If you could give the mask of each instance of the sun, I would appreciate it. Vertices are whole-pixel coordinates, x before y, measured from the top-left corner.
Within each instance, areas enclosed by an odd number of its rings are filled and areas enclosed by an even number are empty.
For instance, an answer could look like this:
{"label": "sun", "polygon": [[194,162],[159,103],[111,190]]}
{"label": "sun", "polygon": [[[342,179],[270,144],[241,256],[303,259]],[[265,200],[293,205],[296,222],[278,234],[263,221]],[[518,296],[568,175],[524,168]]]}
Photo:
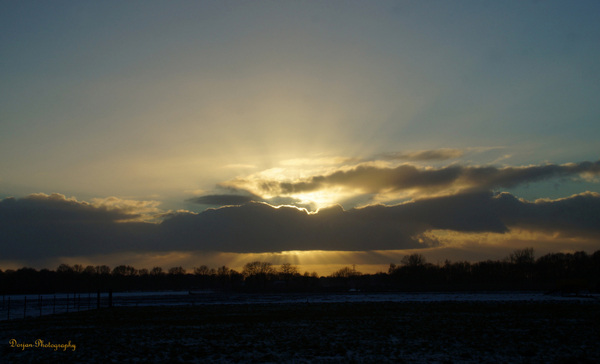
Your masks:
{"label": "sun", "polygon": [[338,189],[328,189],[319,191],[302,193],[296,194],[291,194],[290,197],[296,199],[300,205],[308,205],[313,207],[314,211],[338,203],[348,196],[342,191]]}

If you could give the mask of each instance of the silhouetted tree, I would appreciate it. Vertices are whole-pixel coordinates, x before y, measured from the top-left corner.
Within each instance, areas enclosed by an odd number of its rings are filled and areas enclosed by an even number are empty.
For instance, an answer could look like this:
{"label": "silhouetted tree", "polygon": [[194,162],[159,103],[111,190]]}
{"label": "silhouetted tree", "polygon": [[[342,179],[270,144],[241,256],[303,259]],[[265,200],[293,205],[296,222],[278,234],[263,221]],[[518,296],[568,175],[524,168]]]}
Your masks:
{"label": "silhouetted tree", "polygon": [[150,272],[151,275],[156,276],[160,276],[165,275],[162,268],[157,266],[158,267],[153,267],[151,271]]}
{"label": "silhouetted tree", "polygon": [[254,275],[261,275],[270,276],[276,273],[276,269],[272,265],[271,263],[267,262],[254,261],[246,264],[243,269],[242,274],[247,277]]}
{"label": "silhouetted tree", "polygon": [[217,269],[217,276],[220,277],[227,277],[229,276],[230,268],[226,266],[222,266]]}
{"label": "silhouetted tree", "polygon": [[137,269],[131,266],[127,265],[122,265],[115,267],[112,271],[112,275],[117,276],[132,276],[137,274]]}
{"label": "silhouetted tree", "polygon": [[517,249],[510,253],[508,258],[511,263],[518,264],[532,264],[535,262],[534,253],[534,249],[532,248],[525,248],[523,249]]}
{"label": "silhouetted tree", "polygon": [[161,267],[156,266],[151,269],[149,273],[150,275],[151,281],[155,289],[160,289],[164,288],[163,286],[166,274],[165,273]]}
{"label": "silhouetted tree", "polygon": [[151,289],[152,284],[151,283],[151,277],[148,269],[144,268],[138,270],[138,273],[140,285],[141,290],[143,291]]}
{"label": "silhouetted tree", "polygon": [[354,276],[358,276],[362,274],[361,272],[355,270],[354,268],[344,267],[337,271],[333,272],[330,276],[334,278],[349,278]]}
{"label": "silhouetted tree", "polygon": [[225,266],[221,266],[216,270],[217,274],[216,275],[221,289],[226,290],[230,289],[231,287],[230,276],[231,270],[229,267]]}
{"label": "silhouetted tree", "polygon": [[99,266],[97,266],[95,267],[96,271],[96,274],[102,275],[106,275],[110,274],[111,270],[109,266],[103,265]]}
{"label": "silhouetted tree", "polygon": [[404,266],[410,267],[423,266],[426,262],[426,260],[424,256],[420,254],[415,253],[410,255],[405,255],[402,259],[400,263]]}
{"label": "silhouetted tree", "polygon": [[201,288],[206,289],[204,288],[210,287],[210,283],[212,280],[212,276],[217,274],[217,271],[213,268],[209,268],[209,267],[205,265],[201,265],[200,267],[195,267],[194,270],[194,274],[196,275],[197,279],[196,281],[200,283]]}
{"label": "silhouetted tree", "polygon": [[341,286],[352,287],[356,288],[359,276],[363,273],[356,271],[354,265],[352,268],[348,267],[341,268],[340,270],[334,272],[329,276],[336,279],[336,285]]}
{"label": "silhouetted tree", "polygon": [[242,274],[233,269],[229,271],[229,280],[232,288],[237,286],[241,286],[244,282],[244,278],[243,274]]}
{"label": "silhouetted tree", "polygon": [[134,285],[135,281],[131,278],[137,275],[137,269],[131,266],[127,265],[122,265],[115,267],[112,271],[112,276],[113,288],[117,290],[123,290],[130,291]]}
{"label": "silhouetted tree", "polygon": [[242,273],[246,279],[245,278],[246,285],[251,286],[266,286],[267,284],[273,277],[277,272],[270,262],[265,262],[255,261],[246,264],[243,269]]}
{"label": "silhouetted tree", "polygon": [[184,269],[180,266],[176,267],[173,267],[168,270],[168,275],[171,283],[171,287],[174,289],[181,289],[185,288],[185,278],[186,270]]}
{"label": "silhouetted tree", "polygon": [[201,267],[195,267],[194,270],[194,274],[197,275],[205,276],[206,275],[211,275],[211,270],[208,266],[204,265],[199,266]]}
{"label": "silhouetted tree", "polygon": [[73,272],[73,268],[70,265],[62,263],[63,264],[60,264],[56,271],[58,272],[56,273],[60,273]]}
{"label": "silhouetted tree", "polygon": [[298,271],[298,267],[294,266],[289,263],[285,263],[283,264],[282,264],[279,270],[279,272],[284,281],[288,282],[292,280],[293,277],[299,274]]}
{"label": "silhouetted tree", "polygon": [[173,267],[169,269],[168,274],[173,275],[182,275],[186,274],[186,270],[184,269],[180,266],[176,267]]}

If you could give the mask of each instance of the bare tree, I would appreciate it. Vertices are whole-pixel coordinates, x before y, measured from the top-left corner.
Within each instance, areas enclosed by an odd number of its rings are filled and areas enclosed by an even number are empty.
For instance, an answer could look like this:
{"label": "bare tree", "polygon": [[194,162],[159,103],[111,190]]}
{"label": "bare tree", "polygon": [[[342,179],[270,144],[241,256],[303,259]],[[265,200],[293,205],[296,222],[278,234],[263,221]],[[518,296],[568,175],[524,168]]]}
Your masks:
{"label": "bare tree", "polygon": [[165,275],[162,268],[160,267],[153,267],[151,271],[150,270],[150,275],[154,276],[158,276]]}
{"label": "bare tree", "polygon": [[120,265],[120,266],[115,267],[112,271],[112,275],[130,276],[137,275],[137,269],[131,266]]}
{"label": "bare tree", "polygon": [[110,274],[111,271],[109,266],[104,265],[100,266],[95,266],[96,274],[101,275],[106,275]]}
{"label": "bare tree", "polygon": [[230,274],[230,268],[226,266],[222,266],[217,269],[217,276],[218,276],[222,278],[224,277],[228,277]]}
{"label": "bare tree", "polygon": [[177,267],[173,267],[169,269],[168,274],[171,275],[185,275],[187,271],[180,266]]}
{"label": "bare tree", "polygon": [[330,277],[339,278],[348,278],[352,277],[359,276],[363,273],[360,272],[355,270],[355,268],[353,268],[345,267],[341,269],[332,273]]}
{"label": "bare tree", "polygon": [[60,264],[56,271],[59,273],[73,272],[73,268],[70,265],[63,263],[61,264]]}
{"label": "bare tree", "polygon": [[518,264],[531,264],[535,262],[534,253],[534,249],[532,248],[525,248],[523,249],[517,249],[513,251],[514,252],[509,254],[508,259],[511,263]]}
{"label": "bare tree", "polygon": [[289,263],[286,263],[282,264],[279,270],[279,271],[281,275],[285,281],[290,281],[294,276],[299,275],[297,266],[294,266]]}
{"label": "bare tree", "polygon": [[199,266],[201,267],[195,267],[194,270],[194,274],[203,276],[210,275],[211,271],[211,270],[208,266],[204,265]]}
{"label": "bare tree", "polygon": [[276,270],[271,263],[267,262],[254,261],[246,264],[243,269],[242,274],[246,277],[254,275],[263,275],[270,276],[275,274]]}
{"label": "bare tree", "polygon": [[404,266],[413,267],[426,265],[426,260],[424,256],[420,254],[415,253],[410,255],[405,255],[402,259],[400,263]]}

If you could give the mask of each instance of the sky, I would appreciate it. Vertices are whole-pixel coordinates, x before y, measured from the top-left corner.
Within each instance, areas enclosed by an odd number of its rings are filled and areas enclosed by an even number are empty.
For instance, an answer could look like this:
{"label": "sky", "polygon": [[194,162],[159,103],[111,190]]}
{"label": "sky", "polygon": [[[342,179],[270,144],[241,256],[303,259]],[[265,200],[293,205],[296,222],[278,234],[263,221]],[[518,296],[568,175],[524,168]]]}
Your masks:
{"label": "sky", "polygon": [[595,251],[600,249],[600,44],[599,1],[532,1],[317,1],[204,1],[2,2],[0,8],[0,269],[27,267],[55,269],[59,264],[132,265],[138,268],[216,266],[226,265],[238,270],[249,261],[289,262],[322,275],[355,263],[362,272],[384,271],[407,254],[421,253],[431,262],[501,259],[517,248],[534,247],[537,257],[550,252]]}

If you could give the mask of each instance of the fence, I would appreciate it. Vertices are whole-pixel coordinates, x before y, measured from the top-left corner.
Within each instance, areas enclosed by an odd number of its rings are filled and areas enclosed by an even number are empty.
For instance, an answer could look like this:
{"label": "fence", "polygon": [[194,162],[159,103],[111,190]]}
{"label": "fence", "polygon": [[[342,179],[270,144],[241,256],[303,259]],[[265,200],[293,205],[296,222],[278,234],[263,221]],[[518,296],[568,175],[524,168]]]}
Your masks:
{"label": "fence", "polygon": [[7,320],[20,319],[45,315],[74,312],[112,306],[112,292],[101,295],[99,291],[97,294],[88,293],[86,294],[69,294],[47,295],[29,295],[21,296],[9,295],[11,296],[2,295],[2,302],[0,308],[0,320]]}

